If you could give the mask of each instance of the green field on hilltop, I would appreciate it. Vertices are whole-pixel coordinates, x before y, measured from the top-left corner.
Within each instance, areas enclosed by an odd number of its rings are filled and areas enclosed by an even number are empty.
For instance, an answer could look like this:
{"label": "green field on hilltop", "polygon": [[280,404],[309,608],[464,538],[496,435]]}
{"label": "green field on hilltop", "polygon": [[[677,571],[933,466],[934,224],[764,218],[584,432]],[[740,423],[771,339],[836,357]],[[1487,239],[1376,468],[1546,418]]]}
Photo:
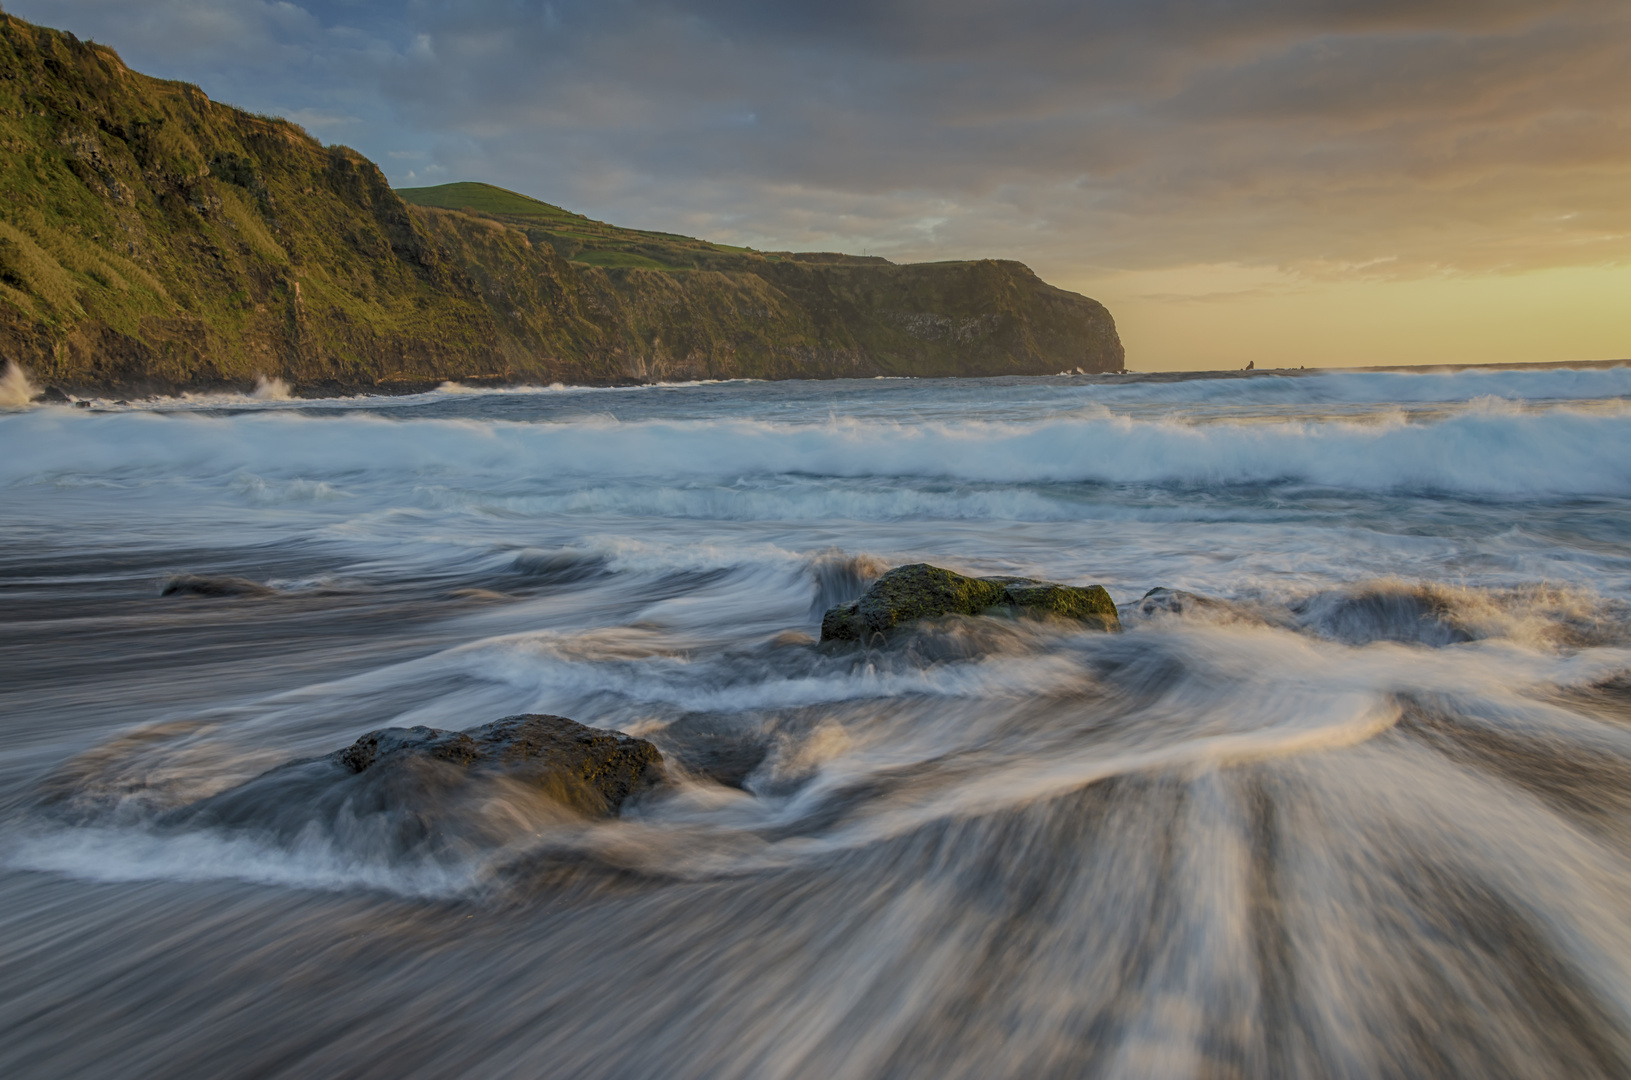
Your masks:
{"label": "green field on hilltop", "polygon": [[709,242],[671,233],[633,229],[604,223],[514,191],[479,182],[456,182],[437,186],[395,189],[398,196],[412,205],[488,216],[525,231],[534,242],[546,241],[569,261],[605,268],[636,268],[675,271],[689,269],[740,269],[748,262],[777,261],[779,256],[754,253],[751,249]]}
{"label": "green field on hilltop", "polygon": [[467,210],[500,216],[524,217],[580,226],[601,224],[585,217],[525,195],[484,183],[470,182],[456,182],[434,186],[396,189],[398,195],[408,202],[416,205],[456,210]]}
{"label": "green field on hilltop", "polygon": [[344,146],[326,146],[296,125],[216,103],[194,85],[149,78],[129,69],[111,49],[0,12],[0,356],[55,389],[127,395],[254,385],[265,375],[312,394],[413,390],[448,380],[602,385],[712,378],[1042,375],[1073,369],[1118,370],[1125,352],[1102,304],[1048,285],[1019,263],[995,260],[902,265],[843,253],[765,253],[664,232],[617,227],[513,191],[472,182],[393,190],[376,164]]}

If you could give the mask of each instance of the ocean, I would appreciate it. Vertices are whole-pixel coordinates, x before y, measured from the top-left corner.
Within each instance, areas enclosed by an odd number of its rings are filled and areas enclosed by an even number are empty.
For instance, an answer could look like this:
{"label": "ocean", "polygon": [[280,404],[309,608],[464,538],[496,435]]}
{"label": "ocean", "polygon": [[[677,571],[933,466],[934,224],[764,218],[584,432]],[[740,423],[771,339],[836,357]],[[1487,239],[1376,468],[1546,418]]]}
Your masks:
{"label": "ocean", "polygon": [[[1631,1068],[1631,367],[1576,369],[687,384],[605,389],[557,387],[321,401],[223,395],[0,412],[0,1074],[13,1077],[949,1078],[1044,1077],[1625,1077]],[[551,713],[651,740],[668,760],[669,781],[607,820],[583,820],[531,789],[497,781],[460,800],[427,791],[416,810],[322,803],[266,786],[229,822],[186,809],[288,763],[328,754],[381,726],[468,728],[523,711]],[[891,566],[912,563],[1108,588],[1125,629],[996,617],[935,619],[873,646],[817,642],[821,617]]]}

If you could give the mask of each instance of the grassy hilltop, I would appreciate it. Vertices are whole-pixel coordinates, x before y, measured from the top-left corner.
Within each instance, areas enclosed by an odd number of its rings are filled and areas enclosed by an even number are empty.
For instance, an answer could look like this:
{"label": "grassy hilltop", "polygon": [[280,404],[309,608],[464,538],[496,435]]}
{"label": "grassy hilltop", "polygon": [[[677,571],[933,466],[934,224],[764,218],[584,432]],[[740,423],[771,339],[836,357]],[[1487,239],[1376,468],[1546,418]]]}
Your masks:
{"label": "grassy hilltop", "polygon": [[430,187],[396,189],[398,195],[414,206],[456,210],[487,216],[539,234],[566,259],[584,265],[669,271],[703,268],[747,268],[752,261],[733,257],[750,255],[749,249],[716,244],[675,234],[636,230],[599,222],[522,194],[478,182],[457,182]]}
{"label": "grassy hilltop", "polygon": [[190,84],[153,79],[128,70],[112,50],[0,13],[0,359],[18,359],[40,380],[70,388],[134,391],[246,385],[258,374],[279,376],[308,391],[405,388],[444,378],[606,383],[709,377],[962,376],[1118,370],[1124,354],[1108,311],[1092,300],[1048,286],[1020,263],[992,260],[904,265],[843,255],[762,253],[670,234],[618,228],[488,184],[458,184],[393,191],[376,165],[346,147],[325,147],[294,124],[221,105]]}

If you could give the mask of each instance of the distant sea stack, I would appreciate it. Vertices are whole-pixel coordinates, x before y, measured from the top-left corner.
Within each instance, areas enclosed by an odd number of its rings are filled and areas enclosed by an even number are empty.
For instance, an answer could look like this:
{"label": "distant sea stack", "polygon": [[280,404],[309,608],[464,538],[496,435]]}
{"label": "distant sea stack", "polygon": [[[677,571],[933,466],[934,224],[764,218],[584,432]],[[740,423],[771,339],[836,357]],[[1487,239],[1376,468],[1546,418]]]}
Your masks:
{"label": "distant sea stack", "polygon": [[612,384],[694,379],[1032,375],[1120,370],[1125,355],[1109,311],[1096,301],[1047,285],[1021,263],[995,260],[901,265],[839,254],[767,253],[603,224],[503,189],[475,183],[393,191],[376,165],[345,146],[324,147],[296,125],[211,102],[197,86],[137,75],[110,49],[0,13],[0,358],[25,364],[38,382],[84,391],[136,393],[251,386],[257,375],[280,377],[301,393],[413,389],[443,380]]}

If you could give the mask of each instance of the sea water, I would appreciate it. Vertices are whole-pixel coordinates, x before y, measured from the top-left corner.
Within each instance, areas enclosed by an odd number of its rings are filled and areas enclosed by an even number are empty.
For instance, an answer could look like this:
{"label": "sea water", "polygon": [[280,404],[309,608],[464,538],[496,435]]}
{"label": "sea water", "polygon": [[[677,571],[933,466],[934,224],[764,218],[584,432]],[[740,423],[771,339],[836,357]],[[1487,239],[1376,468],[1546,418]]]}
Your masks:
{"label": "sea water", "polygon": [[[15,1077],[1618,1077],[1631,1070],[1631,368],[1151,379],[886,380],[511,390],[302,402],[279,393],[13,409],[0,419],[0,1072]],[[246,823],[195,825],[185,808],[287,763],[329,753],[382,726],[472,727],[517,712],[550,712],[649,739],[664,752],[671,781],[607,821],[579,820],[531,790],[496,783],[476,800],[423,808],[430,830],[407,844],[391,815],[354,807],[336,816],[270,794]],[[891,566],[924,561],[961,571],[1105,585],[1122,610],[1122,634],[1045,621],[948,617],[868,647],[817,643],[821,615]]]}

